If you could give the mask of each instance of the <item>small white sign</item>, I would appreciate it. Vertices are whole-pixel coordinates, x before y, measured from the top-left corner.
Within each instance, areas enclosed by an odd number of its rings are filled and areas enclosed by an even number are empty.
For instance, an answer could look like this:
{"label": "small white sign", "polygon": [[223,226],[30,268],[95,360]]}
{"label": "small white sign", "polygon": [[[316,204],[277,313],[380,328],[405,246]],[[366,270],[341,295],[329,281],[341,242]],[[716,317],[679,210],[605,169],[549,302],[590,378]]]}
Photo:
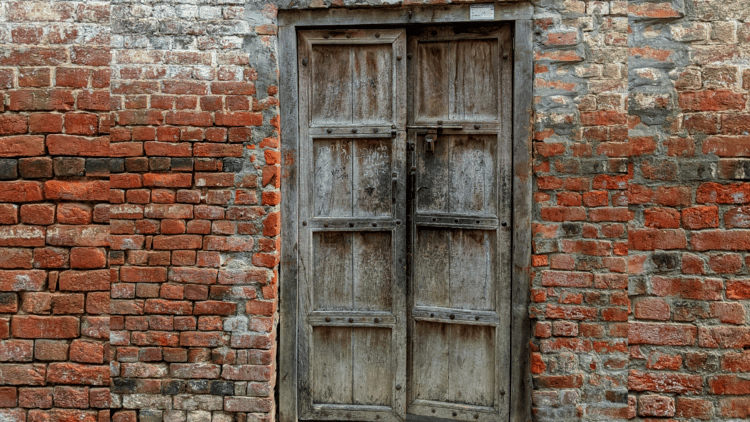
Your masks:
{"label": "small white sign", "polygon": [[470,6],[470,20],[494,20],[495,4],[474,4]]}

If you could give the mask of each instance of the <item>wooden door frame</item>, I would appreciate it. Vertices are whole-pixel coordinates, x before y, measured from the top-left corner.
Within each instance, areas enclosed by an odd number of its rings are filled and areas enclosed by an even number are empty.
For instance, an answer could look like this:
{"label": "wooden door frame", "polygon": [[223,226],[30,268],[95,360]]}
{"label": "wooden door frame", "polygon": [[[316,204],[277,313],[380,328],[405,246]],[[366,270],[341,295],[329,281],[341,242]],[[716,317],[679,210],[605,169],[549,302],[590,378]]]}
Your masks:
{"label": "wooden door frame", "polygon": [[529,3],[495,4],[495,20],[470,20],[470,5],[462,5],[386,8],[319,9],[313,10],[280,10],[278,16],[279,69],[280,73],[281,152],[282,157],[281,180],[282,245],[281,250],[278,343],[278,417],[281,422],[298,422],[296,357],[298,252],[298,179],[299,147],[297,29],[345,26],[402,26],[466,23],[486,24],[509,23],[513,25],[514,37],[512,138],[513,142],[513,204],[511,322],[510,332],[515,334],[511,339],[510,410],[510,422],[526,422],[531,420],[531,375],[529,365],[529,342],[531,334],[531,321],[528,315],[531,262],[532,165],[531,154],[533,72],[533,6]]}

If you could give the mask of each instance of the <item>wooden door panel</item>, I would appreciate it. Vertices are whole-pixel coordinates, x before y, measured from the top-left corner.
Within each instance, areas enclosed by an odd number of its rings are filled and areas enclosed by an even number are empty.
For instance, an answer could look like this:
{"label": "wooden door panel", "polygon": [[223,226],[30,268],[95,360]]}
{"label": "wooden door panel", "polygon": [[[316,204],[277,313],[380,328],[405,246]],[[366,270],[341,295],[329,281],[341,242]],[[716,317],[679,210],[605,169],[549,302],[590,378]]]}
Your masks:
{"label": "wooden door panel", "polygon": [[313,309],[317,311],[342,310],[352,310],[353,289],[352,280],[353,276],[352,245],[352,238],[351,233],[343,232],[318,232],[313,234],[313,252],[314,266],[312,279],[313,283],[313,291],[311,296],[314,301]]}
{"label": "wooden door panel", "polygon": [[437,403],[420,403],[425,407],[431,404],[446,403],[465,404],[486,407],[488,411],[493,407],[495,391],[494,360],[495,348],[494,327],[478,325],[465,325],[429,322],[417,322],[414,335],[415,349],[413,358],[415,367],[413,385],[415,402],[426,401]]}
{"label": "wooden door panel", "polygon": [[352,330],[348,328],[319,326],[313,329],[312,344],[311,383],[312,399],[314,403],[335,404],[352,404],[352,376],[353,372],[352,359]]}
{"label": "wooden door panel", "polygon": [[392,166],[393,161],[392,150],[392,139],[385,140],[357,140],[353,157],[352,191],[356,193],[353,200],[354,204],[352,215],[356,217],[382,217],[391,215],[393,210],[392,206],[393,190],[393,174],[395,170]]}
{"label": "wooden door panel", "polygon": [[338,45],[328,45],[324,44],[312,46],[312,57],[310,61],[312,98],[311,99],[312,123],[318,125],[327,125],[348,124],[352,122],[352,64],[350,48],[342,48]]}
{"label": "wooden door panel", "polygon": [[405,31],[401,29],[361,30],[316,30],[299,32],[300,126],[299,261],[298,320],[302,321],[297,333],[298,411],[300,420],[402,421],[405,417],[406,399],[406,293],[404,258],[406,230],[405,226],[405,80],[406,70],[405,55]]}
{"label": "wooden door panel", "polygon": [[480,39],[460,39],[448,29],[441,29],[428,32],[428,36],[418,41],[416,48],[416,61],[420,71],[416,76],[415,102],[416,106],[415,122],[454,121],[493,122],[499,121],[499,108],[498,99],[500,75],[499,58],[503,40],[497,33],[473,34]]}
{"label": "wooden door panel", "polygon": [[353,329],[352,338],[353,373],[353,404],[392,406],[392,396],[393,365],[392,356],[392,333],[390,329],[377,328],[379,329]]}
{"label": "wooden door panel", "polygon": [[446,120],[450,119],[449,110],[449,96],[451,75],[450,71],[452,67],[447,65],[450,60],[450,44],[446,42],[420,42],[418,46],[416,58],[420,72],[415,75],[417,80],[418,92],[415,102],[419,119],[431,121],[438,120]]}
{"label": "wooden door panel", "polygon": [[314,212],[316,217],[382,217],[391,216],[393,212],[393,182],[395,169],[393,168],[392,139],[336,139],[316,138],[313,143],[314,179]]}
{"label": "wooden door panel", "polygon": [[497,211],[498,177],[497,166],[498,162],[497,135],[444,135],[437,137],[434,143],[434,151],[428,153],[424,136],[418,136],[416,147],[418,180],[417,191],[417,213],[444,213],[495,216]]}
{"label": "wooden door panel", "polygon": [[450,244],[451,248],[450,259],[450,273],[447,278],[450,284],[450,307],[457,309],[486,310],[496,310],[494,305],[496,280],[495,262],[495,233],[491,231],[458,229],[449,231],[451,235]]}
{"label": "wooden door panel", "polygon": [[470,121],[498,121],[498,93],[499,69],[497,65],[499,45],[499,39],[490,40],[463,40],[455,42],[455,59],[452,63],[455,67],[455,80],[453,87],[451,119]]}
{"label": "wooden door panel", "polygon": [[448,368],[450,375],[448,393],[446,401],[493,408],[495,391],[494,385],[495,377],[495,346],[494,335],[495,327],[478,325],[468,325],[450,324],[450,334],[451,344]]}
{"label": "wooden door panel", "polygon": [[472,214],[495,215],[497,204],[497,173],[496,169],[497,163],[496,155],[497,137],[491,136],[471,135],[473,136],[453,136],[451,140],[451,203],[450,212],[461,214]]}
{"label": "wooden door panel", "polygon": [[349,232],[332,231],[314,233],[313,254],[315,265],[313,275],[313,287],[314,311],[344,310],[349,311],[392,311],[392,278],[393,257],[392,236],[390,232]]}
{"label": "wooden door panel", "polygon": [[353,309],[371,311],[392,311],[393,292],[392,287],[392,275],[394,250],[392,244],[392,236],[390,232],[365,232],[354,234],[352,260],[354,268],[353,289]]}
{"label": "wooden door panel", "polygon": [[378,44],[374,45],[359,45],[351,47],[354,62],[352,79],[353,105],[353,121],[371,125],[390,124],[392,120],[394,103],[393,98],[394,91],[393,80],[393,50],[391,45]]}
{"label": "wooden door panel", "polygon": [[348,217],[352,215],[352,150],[352,142],[344,139],[320,139],[314,141],[313,148],[314,172],[313,176],[314,184],[314,215],[320,217]]}
{"label": "wooden door panel", "polygon": [[312,368],[312,381],[313,403],[341,405],[373,405],[388,406],[392,405],[391,382],[393,375],[392,366],[392,330],[384,328],[352,328],[319,326],[314,328],[312,346],[314,361]]}
{"label": "wooden door panel", "polygon": [[414,291],[415,305],[420,306],[450,307],[450,293],[449,282],[451,250],[450,245],[450,232],[443,230],[433,230],[425,228],[418,230],[414,256]]}
{"label": "wooden door panel", "polygon": [[431,228],[418,228],[415,249],[415,305],[419,306],[477,310],[495,310],[496,262],[496,237],[492,231],[459,229],[453,230],[438,230]]}

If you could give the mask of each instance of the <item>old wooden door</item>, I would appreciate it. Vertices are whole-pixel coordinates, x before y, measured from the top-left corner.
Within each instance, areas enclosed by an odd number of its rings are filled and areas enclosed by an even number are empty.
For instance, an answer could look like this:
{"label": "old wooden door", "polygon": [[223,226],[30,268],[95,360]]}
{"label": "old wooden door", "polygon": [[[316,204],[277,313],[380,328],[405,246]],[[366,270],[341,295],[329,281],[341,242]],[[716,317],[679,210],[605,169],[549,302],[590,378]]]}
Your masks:
{"label": "old wooden door", "polygon": [[302,175],[300,186],[300,273],[298,343],[299,418],[317,420],[398,421],[404,418],[406,369],[405,216],[406,33],[401,29],[375,30],[301,31],[298,38],[300,79],[300,171]]}
{"label": "old wooden door", "polygon": [[507,394],[509,381],[510,271],[512,197],[511,180],[511,40],[509,26],[484,28],[443,27],[420,29],[409,40],[410,65],[409,132],[412,191],[410,214],[412,263],[409,305],[409,363],[408,414],[471,421],[508,420]]}
{"label": "old wooden door", "polygon": [[297,348],[299,420],[399,421],[413,417],[479,421],[507,419],[510,275],[509,271],[511,198],[510,163],[511,68],[510,32],[508,27],[476,28],[445,27],[410,30],[408,44],[406,29],[301,30],[298,37],[300,106],[299,285]]}

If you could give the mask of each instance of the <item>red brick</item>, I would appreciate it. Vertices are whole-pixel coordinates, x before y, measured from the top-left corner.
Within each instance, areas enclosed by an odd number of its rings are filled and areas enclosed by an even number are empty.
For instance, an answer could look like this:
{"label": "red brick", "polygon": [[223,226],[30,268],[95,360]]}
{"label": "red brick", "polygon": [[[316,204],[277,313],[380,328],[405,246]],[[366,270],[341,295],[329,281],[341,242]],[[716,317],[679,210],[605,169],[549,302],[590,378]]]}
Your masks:
{"label": "red brick", "polygon": [[105,225],[69,226],[71,225],[56,225],[50,226],[47,230],[47,244],[54,246],[80,246],[103,247],[109,246],[108,240],[109,232],[109,227]]}
{"label": "red brick", "polygon": [[638,415],[642,416],[663,417],[667,417],[674,416],[675,412],[675,405],[673,397],[650,394],[639,397],[638,404]]}
{"label": "red brick", "polygon": [[192,174],[167,174],[147,173],[143,175],[143,184],[144,186],[173,188],[186,187],[188,188],[192,186]]}
{"label": "red brick", "polygon": [[[33,254],[31,249],[9,248],[3,248],[0,257],[0,268],[7,269],[32,269]],[[1,313],[10,313],[8,312],[0,312]],[[0,308],[2,308],[1,304]]]}
{"label": "red brick", "polygon": [[216,112],[216,126],[259,126],[263,124],[263,115],[260,113],[246,112],[239,111],[235,112]]}
{"label": "red brick", "polygon": [[160,314],[183,315],[192,315],[192,303],[184,301],[177,301],[154,299],[148,299],[145,303],[144,311],[148,314]]}
{"label": "red brick", "polygon": [[47,373],[47,382],[57,384],[73,384],[95,386],[104,386],[110,384],[109,370],[109,366],[99,366],[71,363],[50,363]]}
{"label": "red brick", "polygon": [[37,270],[24,270],[20,271],[16,270],[0,270],[0,291],[40,291],[44,288],[47,277],[45,271]]}
{"label": "red brick", "polygon": [[50,68],[19,68],[18,87],[50,87]]}
{"label": "red brick", "polygon": [[53,388],[19,388],[19,406],[26,408],[49,408],[53,406]]}
{"label": "red brick", "polygon": [[194,146],[194,155],[197,157],[242,157],[243,151],[243,145],[237,144],[218,144],[196,143]]}
{"label": "red brick", "polygon": [[48,135],[46,144],[50,155],[59,155],[93,157],[110,157],[110,145],[108,136],[89,138],[79,136],[67,135]]}
{"label": "red brick", "polygon": [[743,306],[737,303],[725,303],[721,302],[719,303],[711,303],[710,309],[711,317],[718,318],[720,322],[724,323],[741,325],[745,323],[745,311]]}
{"label": "red brick", "polygon": [[64,271],[60,273],[59,284],[59,289],[65,291],[80,291],[84,292],[91,291],[109,291],[110,287],[110,275],[109,270],[89,270],[87,271]]}
{"label": "red brick", "polygon": [[695,229],[695,230],[707,228],[715,228],[719,226],[719,222],[718,207],[714,206],[694,206],[696,207],[687,208],[682,211],[682,218],[683,224],[686,229]]}
{"label": "red brick", "polygon": [[671,393],[700,393],[702,390],[702,378],[697,375],[693,375],[678,373],[653,373],[643,372],[636,370],[630,370],[628,380],[628,389],[634,391],[647,391]]}
{"label": "red brick", "polygon": [[721,409],[721,414],[726,417],[733,417],[746,420],[746,419],[750,418],[750,398],[744,397],[734,397],[730,398],[723,398],[719,401]]}
{"label": "red brick", "polygon": [[742,267],[742,257],[738,254],[733,254],[713,254],[709,256],[709,266],[713,272],[720,274],[733,274],[739,272]]}
{"label": "red brick", "polygon": [[199,112],[177,111],[171,111],[166,113],[164,122],[171,125],[188,126],[211,126],[213,125],[211,114],[207,112]]}
{"label": "red brick", "polygon": [[17,407],[18,403],[17,398],[17,389],[14,387],[0,387],[0,408],[10,408]]}
{"label": "red brick", "polygon": [[636,344],[667,345],[676,346],[683,345],[694,345],[697,335],[697,328],[693,326],[672,324],[638,323],[631,322],[629,325],[628,336],[628,341],[631,345]]}
{"label": "red brick", "polygon": [[745,100],[743,95],[729,91],[701,91],[697,92],[684,92],[679,94],[679,107],[685,111],[714,111],[737,110],[742,110],[745,106]]}
{"label": "red brick", "polygon": [[76,88],[84,88],[88,86],[90,71],[89,69],[81,68],[56,68],[56,86]]}
{"label": "red brick", "polygon": [[743,300],[750,299],[750,279],[742,280],[737,279],[727,281],[726,295],[728,299]]}
{"label": "red brick", "polygon": [[653,369],[660,370],[665,369],[674,370],[678,370],[682,365],[683,360],[681,354],[673,355],[662,353],[658,351],[653,351],[649,356],[646,365],[647,369]]}
{"label": "red brick", "polygon": [[44,136],[26,135],[16,136],[0,137],[0,157],[8,157],[35,156],[44,155]]}
{"label": "red brick", "polygon": [[669,208],[648,208],[644,210],[645,225],[650,228],[661,229],[680,228],[680,214],[677,210]]}
{"label": "red brick", "polygon": [[34,90],[23,90],[11,91],[9,95],[10,99],[10,103],[8,109],[14,111],[26,111],[49,110],[68,111],[74,109],[75,99],[70,90],[58,89],[36,89]]}
{"label": "red brick", "polygon": [[590,320],[596,319],[597,315],[597,308],[581,306],[559,306],[551,304],[548,304],[545,313],[546,318],[555,319]]}
{"label": "red brick", "polygon": [[195,173],[195,185],[199,187],[229,187],[234,186],[234,181],[235,175],[232,173]]}
{"label": "red brick", "polygon": [[38,316],[16,315],[11,320],[11,328],[13,336],[17,338],[44,338],[55,339],[74,338],[79,336],[79,322],[78,318],[70,316]]}
{"label": "red brick", "polygon": [[717,183],[704,183],[697,188],[696,195],[696,202],[701,203],[736,204],[750,203],[750,183],[721,184]]}
{"label": "red brick", "polygon": [[[702,150],[703,154],[715,154],[720,157],[750,157],[750,136],[713,136],[715,137],[710,137],[703,141]],[[745,119],[750,119],[750,117],[746,115]]]}
{"label": "red brick", "polygon": [[84,340],[74,340],[70,346],[70,360],[73,362],[89,363],[100,364],[104,362],[104,348],[102,343],[95,342]]}
{"label": "red brick", "polygon": [[743,379],[733,375],[721,375],[721,376],[708,377],[708,390],[710,393],[724,395],[746,395],[750,394],[750,379]]}
{"label": "red brick", "polygon": [[686,236],[683,230],[670,230],[648,229],[633,229],[628,231],[628,248],[635,250],[676,249],[684,249],[687,245],[687,241]]}
{"label": "red brick", "polygon": [[635,317],[639,319],[661,320],[664,321],[669,320],[670,316],[670,307],[665,300],[657,298],[643,298],[635,303],[634,312]]}
{"label": "red brick", "polygon": [[44,385],[45,381],[46,365],[42,364],[4,364],[0,366],[0,377],[5,385],[24,385],[29,386]]}
{"label": "red brick", "polygon": [[213,82],[211,85],[212,94],[219,95],[254,95],[256,91],[253,82]]}
{"label": "red brick", "polygon": [[84,90],[78,94],[78,108],[81,110],[110,111],[110,95],[109,91]]}
{"label": "red brick", "polygon": [[551,208],[541,208],[541,215],[544,220],[551,221],[579,221],[586,220],[586,212],[584,208],[576,207],[561,207]]}
{"label": "red brick", "polygon": [[199,378],[206,379],[215,379],[219,377],[221,366],[205,363],[172,363],[170,366],[170,372],[172,376],[176,378],[191,379]]}
{"label": "red brick", "polygon": [[180,345],[186,347],[220,347],[225,345],[225,341],[222,332],[184,332],[180,334]]}
{"label": "red brick", "polygon": [[704,231],[693,233],[691,237],[691,244],[694,250],[698,251],[715,250],[742,251],[750,250],[750,230],[712,230],[710,231]]}
{"label": "red brick", "polygon": [[102,201],[109,201],[109,183],[106,181],[65,181],[51,180],[44,183],[44,192],[45,198],[55,200]]}
{"label": "red brick", "polygon": [[0,418],[5,422],[27,422],[24,409],[0,409]]}
{"label": "red brick", "polygon": [[83,135],[92,136],[98,134],[98,115],[87,113],[67,113],[64,115],[65,123],[64,125],[66,134],[73,135]]}
{"label": "red brick", "polygon": [[[27,132],[28,128],[28,116],[7,114],[9,115],[0,115],[0,135],[4,135],[23,134]],[[22,150],[21,146],[17,147],[17,149]],[[7,145],[6,148],[10,146],[13,145]]]}
{"label": "red brick", "polygon": [[202,302],[196,302],[195,305],[193,315],[217,315],[228,316],[233,314],[236,312],[237,304],[235,303],[216,301],[206,301]]}
{"label": "red brick", "polygon": [[68,203],[62,203],[57,206],[57,221],[62,224],[83,225],[91,224],[92,220],[92,210],[90,206],[82,204]]}
{"label": "red brick", "polygon": [[274,408],[273,399],[269,398],[241,397],[224,397],[224,409],[229,412],[260,412],[264,413],[269,412]]}
{"label": "red brick", "polygon": [[59,386],[54,388],[53,395],[55,407],[70,408],[89,408],[89,389],[87,388],[71,387]]}
{"label": "red brick", "polygon": [[593,280],[593,274],[589,273],[574,272],[544,271],[542,271],[542,286],[549,286],[574,287],[590,287]]}
{"label": "red brick", "polygon": [[187,157],[192,156],[192,144],[186,142],[180,143],[171,143],[159,141],[157,142],[144,142],[144,148],[146,155],[151,156]]}
{"label": "red brick", "polygon": [[713,406],[711,402],[707,400],[697,398],[677,397],[676,412],[675,416],[683,418],[694,418],[702,420],[711,420],[711,413]]}
{"label": "red brick", "polygon": [[711,348],[742,348],[750,346],[750,327],[715,326],[709,327],[700,327],[698,340],[699,346]]}
{"label": "red brick", "polygon": [[[0,341],[0,362],[30,362],[33,358],[33,342],[29,340],[12,340]],[[2,312],[5,313],[13,313],[17,311],[13,311],[11,312]]]}
{"label": "red brick", "polygon": [[688,299],[701,300],[720,300],[723,287],[722,280],[714,279],[684,278],[672,278],[668,277],[654,276],[652,279],[652,287],[651,292],[656,295],[661,297],[672,296]]}
{"label": "red brick", "polygon": [[71,268],[78,269],[93,269],[106,267],[107,258],[106,251],[100,248],[80,248],[76,247],[71,249],[70,262]]}
{"label": "red brick", "polygon": [[163,282],[167,281],[167,269],[162,267],[142,267],[129,266],[120,268],[120,281],[129,282]]}

